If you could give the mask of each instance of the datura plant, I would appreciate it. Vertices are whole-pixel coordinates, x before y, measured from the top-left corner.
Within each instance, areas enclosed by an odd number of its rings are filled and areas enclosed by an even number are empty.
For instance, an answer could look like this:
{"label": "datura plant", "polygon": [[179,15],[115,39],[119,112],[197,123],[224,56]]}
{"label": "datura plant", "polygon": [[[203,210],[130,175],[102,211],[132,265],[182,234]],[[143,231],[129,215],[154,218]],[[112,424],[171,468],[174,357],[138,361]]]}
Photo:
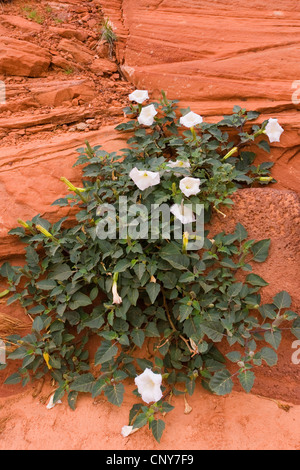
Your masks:
{"label": "datura plant", "polygon": [[[57,385],[50,408],[66,396],[70,407],[75,410],[78,393],[90,393],[94,398],[104,394],[110,402],[118,406],[122,404],[125,384],[134,381],[137,402],[131,409],[128,422],[120,431],[124,437],[147,425],[159,442],[165,426],[163,416],[173,409],[171,398],[175,395],[192,395],[197,381],[213,394],[222,395],[230,393],[236,381],[249,393],[255,380],[254,369],[264,363],[274,367],[283,330],[290,329],[300,339],[300,318],[290,309],[291,299],[286,291],[279,292],[270,303],[262,304],[260,289],[269,284],[252,270],[252,265],[266,261],[271,241],[248,239],[247,230],[238,222],[233,233],[220,232],[212,237],[204,230],[199,250],[188,250],[188,244],[192,236],[186,225],[194,223],[198,206],[203,207],[204,223],[209,222],[213,213],[223,219],[225,207],[233,207],[231,196],[236,190],[252,185],[265,185],[275,181],[269,173],[273,163],[267,162],[255,165],[255,153],[246,149],[258,147],[270,152],[269,142],[278,141],[283,130],[275,118],[258,125],[251,124],[260,114],[235,106],[233,112],[217,123],[208,123],[199,115],[189,109],[179,110],[175,101],[169,101],[163,92],[161,101],[143,105],[149,98],[146,90],[137,90],[129,96],[130,104],[124,111],[128,119],[115,129],[130,134],[127,147],[118,152],[108,153],[99,146],[92,148],[88,142],[81,148],[75,165],[83,168],[82,186],[78,188],[62,176],[69,193],[52,204],[60,207],[69,206],[71,215],[51,224],[39,215],[28,221],[19,220],[20,227],[10,231],[26,244],[26,264],[22,266],[2,265],[0,274],[8,282],[3,295],[10,295],[6,304],[18,301],[33,321],[32,332],[24,337],[14,335],[6,338],[15,348],[8,358],[23,360],[20,369],[6,380],[7,384],[24,383],[50,375]],[[140,232],[149,224],[152,206],[163,204],[170,210],[170,222],[182,226],[182,238],[174,237],[173,225],[169,230],[169,236],[134,236],[126,229],[133,220]],[[143,208],[144,214],[138,217],[128,214],[127,226],[119,204],[122,197],[128,205]],[[94,356],[90,358],[89,340],[99,339],[99,346]],[[98,228],[110,223],[105,237]],[[159,219],[157,231],[161,232],[166,221]]]}

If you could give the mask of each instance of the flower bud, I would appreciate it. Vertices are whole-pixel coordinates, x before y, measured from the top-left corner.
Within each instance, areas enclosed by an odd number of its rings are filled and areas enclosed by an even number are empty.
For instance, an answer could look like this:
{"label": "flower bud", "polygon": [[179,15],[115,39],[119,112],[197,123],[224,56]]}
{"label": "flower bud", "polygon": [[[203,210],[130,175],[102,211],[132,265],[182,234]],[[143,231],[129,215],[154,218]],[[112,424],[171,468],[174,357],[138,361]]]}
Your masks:
{"label": "flower bud", "polygon": [[17,222],[21,225],[26,229],[30,228],[29,227],[29,225],[21,219],[17,219]]}
{"label": "flower bud", "polygon": [[36,225],[36,229],[42,233],[44,235],[49,238],[54,238],[52,234],[48,232],[45,228],[40,225]]}
{"label": "flower bud", "polygon": [[122,303],[122,299],[119,295],[117,289],[117,282],[119,273],[117,271],[115,274],[114,272],[113,279],[112,291],[113,297],[113,304],[114,304],[118,305]]}
{"label": "flower bud", "polygon": [[224,161],[230,157],[231,156],[238,151],[238,147],[236,147],[232,148],[223,158],[222,161]]}
{"label": "flower bud", "polygon": [[269,176],[271,177],[261,177],[260,176],[259,181],[264,182],[269,182],[273,180],[273,177]]}

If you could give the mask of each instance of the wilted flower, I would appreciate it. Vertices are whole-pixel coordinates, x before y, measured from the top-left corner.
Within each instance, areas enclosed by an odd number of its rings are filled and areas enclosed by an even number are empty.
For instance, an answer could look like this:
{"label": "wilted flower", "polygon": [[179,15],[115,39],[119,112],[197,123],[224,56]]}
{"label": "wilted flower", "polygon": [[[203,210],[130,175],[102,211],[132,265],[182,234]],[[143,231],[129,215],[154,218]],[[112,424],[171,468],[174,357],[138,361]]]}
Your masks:
{"label": "wilted flower", "polygon": [[117,285],[118,273],[115,273],[113,277],[112,293],[113,295],[113,304],[117,304],[117,305],[122,303],[122,299],[119,295],[117,291]]}
{"label": "wilted flower", "polygon": [[160,374],[153,373],[150,369],[146,368],[142,374],[135,378],[135,383],[138,388],[138,391],[142,398],[145,403],[157,402],[161,399],[163,395],[161,389],[162,379],[162,375]]}
{"label": "wilted flower", "polygon": [[123,426],[121,432],[121,433],[123,437],[128,437],[131,433],[132,435],[133,427],[133,426]]}
{"label": "wilted flower", "polygon": [[132,179],[139,189],[143,191],[149,187],[156,185],[160,183],[160,176],[159,172],[154,172],[147,170],[139,170],[135,167],[136,168],[133,168],[129,174],[130,178]]}
{"label": "wilted flower", "polygon": [[203,122],[203,118],[199,115],[191,111],[191,112],[188,113],[180,118],[180,124],[188,128],[191,128]]}
{"label": "wilted flower", "polygon": [[199,187],[201,183],[201,180],[197,178],[187,177],[186,177],[181,180],[179,185],[180,189],[185,196],[189,197],[189,196],[198,194],[200,192],[200,188]]}
{"label": "wilted flower", "polygon": [[167,164],[168,167],[173,168],[179,168],[177,167],[185,168],[189,168],[191,166],[189,162],[190,161],[186,161],[176,160],[175,162],[171,161],[170,160]]}
{"label": "wilted flower", "polygon": [[276,142],[280,142],[280,137],[284,130],[279,124],[277,119],[270,118],[267,125],[265,129],[265,132],[269,139],[271,143]]}
{"label": "wilted flower", "polygon": [[147,106],[142,109],[140,115],[138,116],[138,120],[139,124],[147,126],[151,126],[152,125],[154,121],[154,117],[157,113],[157,112],[153,104],[148,106]]}
{"label": "wilted flower", "polygon": [[137,103],[141,104],[145,101],[149,99],[148,91],[146,90],[136,90],[128,96],[130,101],[134,101]]}
{"label": "wilted flower", "polygon": [[171,206],[170,210],[172,214],[184,224],[190,223],[195,221],[196,220],[193,212],[189,207],[180,205],[181,204],[175,204]]}
{"label": "wilted flower", "polygon": [[54,408],[57,404],[62,404],[62,402],[63,401],[59,400],[55,403],[53,401],[54,397],[54,393],[50,398],[49,402],[46,407],[46,408],[50,410],[50,409]]}

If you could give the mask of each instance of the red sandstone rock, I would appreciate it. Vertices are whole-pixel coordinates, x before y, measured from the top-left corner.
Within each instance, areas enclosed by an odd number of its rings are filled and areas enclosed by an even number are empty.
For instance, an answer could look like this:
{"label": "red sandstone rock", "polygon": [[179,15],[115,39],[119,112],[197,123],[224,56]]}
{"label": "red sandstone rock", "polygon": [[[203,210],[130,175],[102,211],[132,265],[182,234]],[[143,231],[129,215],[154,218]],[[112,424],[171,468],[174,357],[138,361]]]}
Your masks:
{"label": "red sandstone rock", "polygon": [[50,54],[45,50],[28,42],[6,37],[0,37],[0,73],[6,75],[13,75],[29,77],[40,77],[48,70],[50,63]]}
{"label": "red sandstone rock", "polygon": [[112,74],[116,72],[117,72],[118,69],[116,63],[107,59],[95,59],[91,65],[91,70],[98,75],[108,74]]}
{"label": "red sandstone rock", "polygon": [[89,64],[93,59],[93,55],[90,50],[81,44],[74,41],[75,40],[71,41],[67,39],[62,39],[59,44],[58,47],[59,50],[66,52],[71,54],[75,61],[82,65],[87,64]]}

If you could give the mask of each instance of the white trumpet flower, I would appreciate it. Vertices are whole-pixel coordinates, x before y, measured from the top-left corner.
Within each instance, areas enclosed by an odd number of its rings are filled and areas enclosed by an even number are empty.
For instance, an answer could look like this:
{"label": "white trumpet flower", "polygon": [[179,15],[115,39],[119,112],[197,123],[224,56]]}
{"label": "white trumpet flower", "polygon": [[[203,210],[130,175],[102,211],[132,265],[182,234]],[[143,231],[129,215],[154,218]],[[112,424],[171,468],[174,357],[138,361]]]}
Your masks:
{"label": "white trumpet flower", "polygon": [[145,403],[157,402],[161,399],[163,395],[161,389],[162,379],[162,375],[160,374],[153,373],[150,369],[146,368],[142,374],[135,378],[135,383],[138,388],[138,391],[142,398]]}
{"label": "white trumpet flower", "polygon": [[191,112],[188,113],[180,118],[180,124],[188,128],[191,128],[203,122],[203,118],[199,115],[191,111]]}
{"label": "white trumpet flower", "polygon": [[279,124],[277,119],[270,118],[268,121],[268,123],[265,129],[265,132],[269,139],[271,143],[276,142],[280,142],[280,137],[284,130]]}
{"label": "white trumpet flower", "polygon": [[141,104],[145,101],[149,99],[148,91],[146,90],[136,90],[128,96],[130,101],[134,101],[137,103]]}
{"label": "white trumpet flower", "polygon": [[142,109],[140,115],[138,116],[138,120],[139,124],[147,126],[151,126],[152,125],[154,121],[154,117],[157,113],[157,112],[153,104],[148,106],[147,106]]}
{"label": "white trumpet flower", "polygon": [[197,178],[187,177],[186,177],[181,180],[179,185],[180,189],[185,196],[187,197],[198,194],[201,190],[200,189],[201,180]]}
{"label": "white trumpet flower", "polygon": [[160,183],[160,176],[159,172],[154,172],[147,170],[139,170],[135,167],[130,171],[129,175],[131,179],[132,179],[139,189],[143,191],[149,187],[156,185]]}
{"label": "white trumpet flower", "polygon": [[181,204],[175,204],[171,206],[170,210],[173,215],[179,220],[180,220],[182,224],[185,224],[193,222],[196,220],[193,212],[189,207],[180,205]]}

